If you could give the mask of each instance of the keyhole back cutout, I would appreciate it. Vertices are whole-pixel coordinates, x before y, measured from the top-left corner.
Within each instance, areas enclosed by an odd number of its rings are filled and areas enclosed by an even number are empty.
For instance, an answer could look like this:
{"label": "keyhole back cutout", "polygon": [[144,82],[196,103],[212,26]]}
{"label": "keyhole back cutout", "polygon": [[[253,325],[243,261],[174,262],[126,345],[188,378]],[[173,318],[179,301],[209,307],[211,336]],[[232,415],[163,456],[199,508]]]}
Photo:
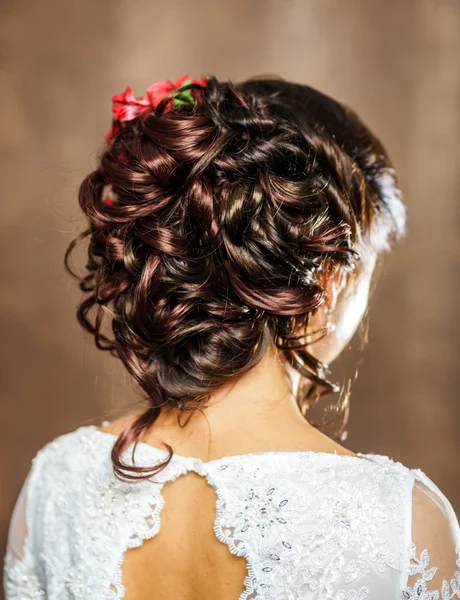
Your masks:
{"label": "keyhole back cutout", "polygon": [[122,580],[125,590],[125,600],[215,600],[239,600],[244,591],[244,580],[247,574],[247,563],[245,558],[231,553],[227,545],[217,538],[214,530],[217,496],[215,489],[204,476],[189,470],[172,481],[165,483],[162,489],[164,504],[160,514],[160,530],[154,537],[143,542],[141,546],[129,550],[125,553],[122,568]]}

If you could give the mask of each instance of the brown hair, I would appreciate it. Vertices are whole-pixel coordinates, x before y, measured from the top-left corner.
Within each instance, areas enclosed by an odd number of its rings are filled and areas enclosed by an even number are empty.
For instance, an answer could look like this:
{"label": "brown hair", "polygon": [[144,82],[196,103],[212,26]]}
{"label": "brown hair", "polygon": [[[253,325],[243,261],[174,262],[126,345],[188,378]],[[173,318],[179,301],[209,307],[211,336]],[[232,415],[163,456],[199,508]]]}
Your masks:
{"label": "brown hair", "polygon": [[[124,464],[120,455],[132,442],[137,442],[159,415],[163,407],[194,411],[227,379],[250,370],[261,358],[272,343],[320,395],[338,389],[326,379],[327,367],[308,353],[305,337],[293,334],[324,301],[325,292],[321,273],[330,265],[352,271],[363,246],[380,253],[404,233],[405,213],[392,165],[382,145],[351,109],[312,88],[278,79],[252,79],[236,85],[211,77],[202,86],[191,84],[191,89],[200,91],[200,102],[175,106],[165,114],[163,106],[118,126],[115,135],[103,151],[98,168],[85,178],[79,192],[79,203],[90,225],[68,248],[65,261],[70,272],[69,257],[78,240],[89,238],[87,273],[79,282],[85,296],[76,313],[82,326],[94,335],[97,346],[119,357],[145,393],[149,408],[117,438],[111,455],[116,475],[131,479],[150,476],[164,468],[172,456],[156,467],[137,467]],[[303,414],[313,391],[299,395],[298,402]],[[111,335],[101,331],[106,318],[111,324]],[[115,201],[103,202],[108,185]]]}

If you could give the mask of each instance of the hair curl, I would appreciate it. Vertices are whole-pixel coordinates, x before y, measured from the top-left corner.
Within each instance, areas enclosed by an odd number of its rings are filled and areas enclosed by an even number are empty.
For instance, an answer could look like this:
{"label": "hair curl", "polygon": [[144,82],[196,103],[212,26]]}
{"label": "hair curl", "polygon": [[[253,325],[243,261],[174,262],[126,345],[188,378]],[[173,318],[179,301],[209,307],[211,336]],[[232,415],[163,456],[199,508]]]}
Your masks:
{"label": "hair curl", "polygon": [[[198,408],[221,383],[254,367],[272,343],[281,351],[290,365],[324,394],[338,389],[326,379],[327,367],[308,353],[305,337],[294,335],[324,301],[324,271],[331,266],[353,271],[360,247],[369,247],[379,254],[404,233],[405,213],[392,165],[380,142],[351,109],[312,88],[278,79],[252,79],[236,85],[210,77],[205,85],[189,85],[199,99],[194,106],[184,105],[164,113],[164,101],[153,111],[122,124],[112,141],[104,149],[97,169],[87,176],[79,190],[79,202],[90,226],[69,245],[64,263],[70,272],[69,255],[79,240],[89,238],[87,273],[79,282],[85,297],[77,310],[80,324],[94,336],[97,347],[118,356],[145,393],[149,406],[118,438],[111,453],[116,475],[129,479],[149,477],[163,469],[173,455],[170,445],[167,461],[155,467],[130,466],[121,462],[122,451],[141,438],[165,407],[190,410]],[[298,403],[303,413],[312,391],[305,395],[299,394]],[[111,335],[102,332],[104,319],[111,321]],[[109,185],[114,202],[103,202]]]}

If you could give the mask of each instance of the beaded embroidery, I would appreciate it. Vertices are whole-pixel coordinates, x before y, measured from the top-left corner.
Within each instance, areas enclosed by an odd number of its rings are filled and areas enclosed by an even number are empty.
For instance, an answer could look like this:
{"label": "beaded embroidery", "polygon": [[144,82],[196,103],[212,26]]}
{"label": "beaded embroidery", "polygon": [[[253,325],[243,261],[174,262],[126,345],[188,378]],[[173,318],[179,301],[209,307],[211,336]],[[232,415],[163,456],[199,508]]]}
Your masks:
{"label": "beaded embroidery", "polygon": [[[401,576],[408,567],[404,544],[407,518],[405,503],[415,477],[423,477],[386,457],[371,454],[354,456],[311,452],[268,452],[229,457],[208,462],[176,455],[162,472],[151,480],[132,483],[119,481],[113,474],[110,453],[115,437],[88,425],[56,439],[42,449],[34,459],[34,470],[40,470],[40,485],[34,485],[29,496],[34,534],[26,539],[24,558],[18,560],[7,554],[5,561],[6,600],[30,600],[45,597],[50,600],[120,600],[126,595],[122,582],[122,566],[125,552],[157,534],[161,526],[161,512],[164,504],[162,487],[190,470],[204,476],[217,495],[214,529],[217,538],[228,546],[231,553],[245,557],[247,565],[244,591],[238,600],[299,600],[305,598],[320,600],[362,600],[374,598],[373,589],[379,589],[378,600],[389,598],[434,600],[440,593],[427,591],[430,572],[425,552],[412,568],[421,575],[416,585],[403,591],[398,587]],[[150,465],[166,456],[163,450],[141,443],[136,447],[136,465]],[[443,600],[459,597],[457,572],[448,589],[443,587]],[[131,457],[129,448],[123,458],[128,463]]]}
{"label": "beaded embroidery", "polygon": [[410,566],[409,575],[419,575],[415,583],[412,587],[407,587],[402,593],[403,600],[437,600],[440,598],[443,600],[450,600],[456,598],[460,598],[460,545],[455,548],[457,558],[456,563],[459,570],[455,571],[453,578],[449,581],[443,580],[440,597],[439,590],[429,590],[427,582],[431,581],[437,571],[437,567],[433,566],[429,567],[430,561],[429,551],[425,549],[421,552],[420,557],[417,557],[416,550],[416,546],[412,545],[410,549]]}

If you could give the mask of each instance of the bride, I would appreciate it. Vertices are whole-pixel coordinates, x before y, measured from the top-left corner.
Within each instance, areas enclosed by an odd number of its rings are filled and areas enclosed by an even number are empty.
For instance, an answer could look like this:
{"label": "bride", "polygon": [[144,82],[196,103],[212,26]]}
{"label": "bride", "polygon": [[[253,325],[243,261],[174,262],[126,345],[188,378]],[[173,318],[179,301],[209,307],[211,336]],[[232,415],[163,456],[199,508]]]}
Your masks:
{"label": "bride", "polygon": [[[392,164],[383,146],[352,109],[310,87],[277,79],[253,79],[237,84],[207,76],[197,81],[186,75],[178,80],[152,83],[144,97],[135,97],[130,88],[113,98],[113,121],[97,169],[85,178],[79,192],[79,204],[88,221],[87,229],[70,245],[65,262],[71,272],[71,250],[85,238],[88,243],[86,273],[79,277],[83,297],[77,313],[80,324],[94,336],[97,346],[119,358],[144,394],[139,405],[118,420],[80,427],[49,442],[35,456],[12,515],[4,571],[5,600],[33,599],[222,600],[375,600],[460,598],[460,528],[451,503],[434,482],[419,469],[410,469],[387,456],[350,452],[339,443],[348,412],[347,397],[331,379],[328,367],[347,345],[364,315],[376,263],[405,233],[405,211]],[[311,417],[312,406],[337,392],[336,416],[342,423],[333,439]]]}

